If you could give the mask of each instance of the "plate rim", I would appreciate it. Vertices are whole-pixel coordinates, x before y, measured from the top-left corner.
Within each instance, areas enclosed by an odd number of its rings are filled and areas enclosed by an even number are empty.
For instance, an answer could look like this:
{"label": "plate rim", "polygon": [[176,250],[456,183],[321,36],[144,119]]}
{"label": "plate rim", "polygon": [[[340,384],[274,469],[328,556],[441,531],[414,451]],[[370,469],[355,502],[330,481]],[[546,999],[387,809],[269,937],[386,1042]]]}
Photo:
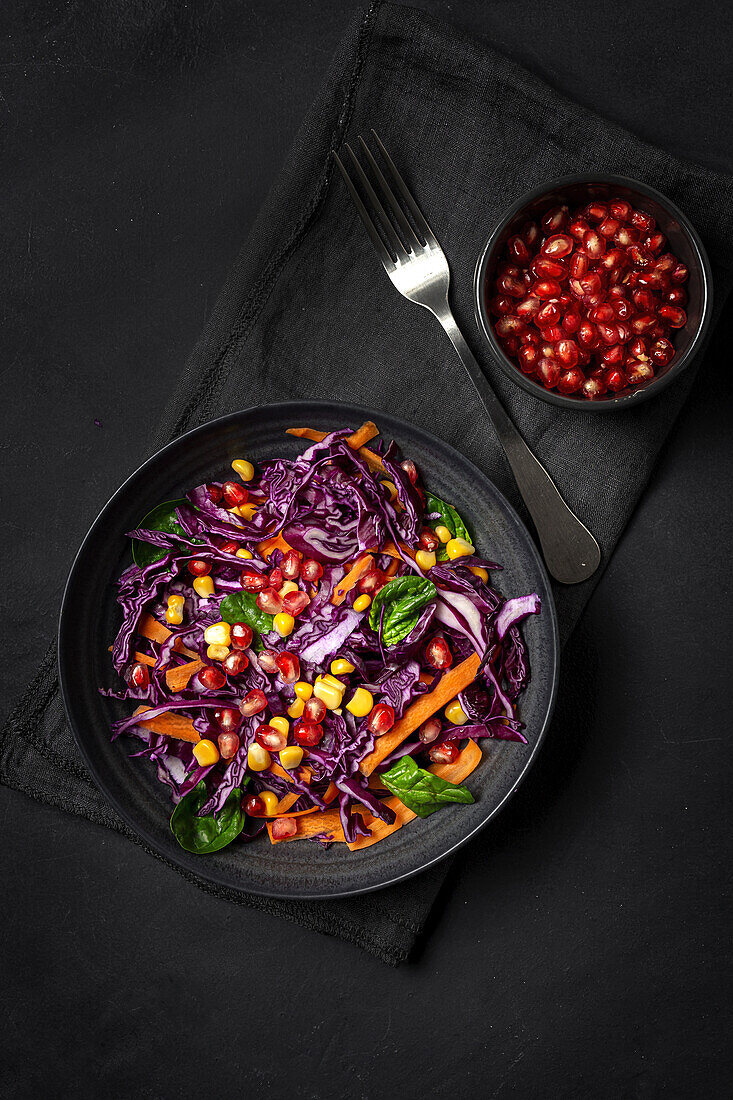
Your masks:
{"label": "plate rim", "polygon": [[[487,826],[506,805],[524,781],[534,763],[545,738],[555,707],[559,684],[560,640],[556,606],[548,574],[538,548],[527,526],[490,477],[478,468],[472,460],[439,436],[391,412],[335,400],[310,400],[306,399],[251,405],[209,420],[177,436],[150,455],[120,484],[96,515],[74,556],[63,590],[57,630],[57,668],[64,711],[78,749],[97,788],[132,831],[155,856],[187,875],[191,874],[224,889],[240,894],[296,901],[320,901],[358,896],[382,890],[427,871],[459,850]],[[109,791],[86,747],[75,717],[65,666],[67,653],[73,649],[67,638],[74,633],[70,625],[70,592],[77,570],[84,559],[87,546],[111,507],[132,481],[143,475],[148,467],[158,463],[170,451],[198,434],[218,427],[222,428],[246,414],[258,413],[264,418],[275,408],[281,414],[292,408],[294,418],[306,404],[310,411],[337,415],[340,409],[347,415],[357,415],[378,421],[380,414],[429,441],[436,440],[462,463],[467,464],[478,476],[491,484],[501,506],[526,537],[526,542],[547,594],[542,610],[549,612],[552,642],[552,664],[549,699],[542,726],[522,767],[508,791],[475,827],[441,853],[427,860],[420,860],[415,867],[365,886],[325,892],[291,893],[255,885],[237,886],[216,871],[215,867],[198,869],[162,850],[155,836],[137,821],[120,800]]]}

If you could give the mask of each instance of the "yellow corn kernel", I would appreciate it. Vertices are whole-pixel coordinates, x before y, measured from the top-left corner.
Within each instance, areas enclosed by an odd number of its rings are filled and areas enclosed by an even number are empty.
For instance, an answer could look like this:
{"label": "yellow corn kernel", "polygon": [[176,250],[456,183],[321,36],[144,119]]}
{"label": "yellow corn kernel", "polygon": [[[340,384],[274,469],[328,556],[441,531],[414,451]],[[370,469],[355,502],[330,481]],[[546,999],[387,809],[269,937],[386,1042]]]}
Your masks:
{"label": "yellow corn kernel", "polygon": [[298,591],[298,585],[294,581],[290,580],[286,580],[278,591],[278,594],[283,597],[290,592]]}
{"label": "yellow corn kernel", "polygon": [[346,685],[335,676],[330,673],[326,673],[318,676],[316,681],[321,681],[330,684],[335,688],[343,693],[345,689]]}
{"label": "yellow corn kernel", "polygon": [[466,724],[468,717],[464,711],[457,697],[447,705],[444,712],[448,721],[455,725],[462,725]]}
{"label": "yellow corn kernel", "polygon": [[489,576],[488,570],[482,567],[474,566],[469,567],[470,571],[480,579],[485,582],[488,582]]}
{"label": "yellow corn kernel", "polygon": [[349,674],[355,671],[355,666],[347,660],[343,658],[338,658],[331,661],[330,670],[335,676]]}
{"label": "yellow corn kernel", "polygon": [[260,791],[259,796],[264,804],[266,816],[273,816],[279,803],[279,799],[276,793],[270,790]]}
{"label": "yellow corn kernel", "polygon": [[280,751],[279,758],[281,766],[287,770],[293,769],[299,766],[303,758],[303,749],[299,746],[289,746]]}
{"label": "yellow corn kernel", "polygon": [[302,698],[297,697],[290,706],[287,712],[290,717],[294,719],[298,719],[303,715],[305,703]]}
{"label": "yellow corn kernel", "polygon": [[210,660],[217,661],[223,661],[229,655],[230,650],[227,646],[212,644],[207,647],[207,656]]}
{"label": "yellow corn kernel", "polygon": [[313,693],[313,686],[305,681],[299,681],[294,684],[294,689],[296,696],[302,700],[306,700],[310,699]]}
{"label": "yellow corn kernel", "polygon": [[230,624],[223,621],[219,621],[206,628],[204,632],[204,639],[208,645],[214,645],[229,646],[231,643],[231,633]]}
{"label": "yellow corn kernel", "polygon": [[369,714],[374,705],[373,696],[368,690],[362,687],[358,687],[346,705],[346,709],[357,717],[363,717]]}
{"label": "yellow corn kernel", "polygon": [[372,602],[371,597],[367,594],[362,594],[355,599],[353,605],[353,609],[358,612],[364,611],[368,609]]}
{"label": "yellow corn kernel", "polygon": [[171,595],[168,599],[165,615],[166,621],[173,625],[180,625],[183,621],[183,613],[185,602],[184,596],[179,595]]}
{"label": "yellow corn kernel", "polygon": [[282,637],[288,637],[292,632],[295,625],[295,620],[293,616],[283,612],[274,616],[273,625],[277,633]]}
{"label": "yellow corn kernel", "polygon": [[289,733],[290,725],[288,719],[283,716],[274,716],[269,719],[268,724],[273,728],[277,730],[287,737]]}
{"label": "yellow corn kernel", "polygon": [[241,478],[245,482],[251,481],[254,476],[254,467],[252,463],[244,459],[236,459],[232,461],[231,465],[233,469]]}
{"label": "yellow corn kernel", "polygon": [[314,695],[323,701],[327,708],[333,710],[341,706],[344,690],[343,684],[340,690],[330,683],[323,679],[319,678],[314,685]]}
{"label": "yellow corn kernel", "polygon": [[241,548],[237,550],[235,556],[243,559],[250,560],[253,558],[253,554],[245,548]]}
{"label": "yellow corn kernel", "polygon": [[389,494],[390,500],[395,501],[398,496],[397,490],[395,485],[392,481],[388,480],[383,480],[381,483],[387,490]]}
{"label": "yellow corn kernel", "polygon": [[454,560],[461,557],[473,555],[475,551],[473,546],[463,538],[452,538],[446,545],[446,552],[449,559]]}
{"label": "yellow corn kernel", "polygon": [[271,759],[269,752],[256,742],[253,742],[248,749],[247,764],[251,771],[262,771],[270,767]]}
{"label": "yellow corn kernel", "polygon": [[235,507],[237,508],[231,510],[238,512],[236,513],[246,520],[251,520],[257,511],[257,505],[253,503],[246,503]]}
{"label": "yellow corn kernel", "polygon": [[434,528],[435,533],[443,544],[447,544],[454,537],[450,529],[443,525],[440,525]]}
{"label": "yellow corn kernel", "polygon": [[212,741],[208,739],[202,739],[193,746],[193,754],[199,765],[203,767],[212,765],[218,762],[220,755],[217,745]]}
{"label": "yellow corn kernel", "polygon": [[202,598],[210,598],[214,593],[214,582],[210,575],[195,578],[192,585],[195,592]]}
{"label": "yellow corn kernel", "polygon": [[415,560],[420,569],[424,571],[431,569],[436,563],[436,554],[433,552],[421,549],[415,554]]}

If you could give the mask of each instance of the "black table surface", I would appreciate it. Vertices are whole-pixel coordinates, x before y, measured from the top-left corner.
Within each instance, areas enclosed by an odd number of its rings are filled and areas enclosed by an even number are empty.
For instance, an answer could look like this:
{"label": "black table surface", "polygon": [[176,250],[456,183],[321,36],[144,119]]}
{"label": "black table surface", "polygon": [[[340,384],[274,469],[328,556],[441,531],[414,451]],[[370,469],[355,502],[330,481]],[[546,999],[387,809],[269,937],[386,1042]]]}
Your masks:
{"label": "black table surface", "polygon": [[[175,1097],[207,1094],[304,1098],[417,1096],[628,1097],[727,1096],[730,1082],[728,951],[730,924],[730,703],[731,385],[728,310],[698,382],[648,489],[565,655],[559,723],[531,777],[500,819],[465,850],[446,882],[427,938],[414,961],[394,971],[351,946],[210,898],[119,836],[2,788],[0,1095],[16,1097]],[[74,3],[6,0],[0,12],[0,116],[2,120],[2,329],[4,525],[2,697],[5,706],[30,676],[53,631],[64,577],[87,525],[122,478],[144,458],[153,425],[357,4],[343,0]],[[733,172],[732,9],[721,3],[426,0],[420,6],[491,41],[574,98],[684,157]]]}

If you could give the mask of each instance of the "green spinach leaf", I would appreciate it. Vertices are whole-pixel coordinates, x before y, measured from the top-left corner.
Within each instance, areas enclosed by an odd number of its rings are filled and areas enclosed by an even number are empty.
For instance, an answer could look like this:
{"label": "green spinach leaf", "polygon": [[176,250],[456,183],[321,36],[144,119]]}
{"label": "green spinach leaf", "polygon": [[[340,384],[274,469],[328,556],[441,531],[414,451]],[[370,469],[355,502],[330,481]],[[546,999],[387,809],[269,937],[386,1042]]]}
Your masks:
{"label": "green spinach leaf", "polygon": [[[185,503],[182,499],[160,504],[150,511],[137,526],[141,529],[154,530],[177,535],[187,538],[185,533],[178,523],[176,517],[176,507]],[[135,564],[141,568],[161,559],[166,555],[167,551],[161,548],[137,539],[132,539],[132,553]]]}
{"label": "green spinach leaf", "polygon": [[405,806],[421,817],[427,817],[447,803],[473,803],[474,799],[469,790],[464,786],[451,783],[428,771],[419,767],[411,757],[405,756],[398,761],[388,770],[380,774],[379,778],[388,789],[402,801]]}
{"label": "green spinach leaf", "polygon": [[218,851],[230,844],[240,833],[244,827],[246,815],[242,807],[242,790],[238,787],[233,789],[222,808],[216,815],[212,814],[201,817],[197,815],[208,799],[205,781],[201,780],[178,804],[172,814],[170,821],[171,830],[182,848],[196,854],[208,854]]}
{"label": "green spinach leaf", "polygon": [[230,594],[222,600],[219,609],[219,613],[222,620],[231,624],[241,622],[246,623],[256,632],[255,641],[255,648],[262,646],[258,635],[269,632],[273,630],[273,616],[261,611],[256,602],[256,594],[249,592],[243,591]]}
{"label": "green spinach leaf", "polygon": [[[414,627],[423,608],[434,600],[437,592],[435,585],[427,579],[414,575],[392,579],[375,596],[370,609],[369,622],[371,629],[378,633],[381,619],[382,625],[382,641],[387,646],[393,645],[404,639]],[[382,608],[385,614],[382,619]]]}
{"label": "green spinach leaf", "polygon": [[[432,527],[443,525],[449,529],[454,537],[462,538],[473,545],[472,538],[462,518],[455,508],[432,494],[426,492],[426,503],[425,510],[427,514],[439,512],[440,520],[430,520]],[[441,543],[436,552],[437,560],[442,561],[448,560],[445,545]]]}

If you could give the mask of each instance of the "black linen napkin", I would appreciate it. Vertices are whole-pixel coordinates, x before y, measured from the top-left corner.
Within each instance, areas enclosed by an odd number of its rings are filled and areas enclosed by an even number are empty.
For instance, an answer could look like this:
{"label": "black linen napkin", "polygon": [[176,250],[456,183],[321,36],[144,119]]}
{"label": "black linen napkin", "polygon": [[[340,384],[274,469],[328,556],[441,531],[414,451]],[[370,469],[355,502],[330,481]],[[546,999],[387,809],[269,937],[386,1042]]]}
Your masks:
{"label": "black linen napkin", "polygon": [[[394,156],[449,257],[452,276],[452,300],[458,321],[511,415],[574,509],[599,539],[605,564],[642,491],[659,450],[694,380],[694,367],[658,398],[629,412],[601,417],[560,411],[525,394],[488,361],[474,326],[471,287],[475,259],[491,227],[513,199],[536,184],[570,172],[613,172],[635,176],[660,188],[684,209],[703,236],[713,266],[718,310],[730,286],[733,179],[681,162],[569,102],[483,44],[436,23],[416,10],[376,3],[359,19],[346,41],[244,248],[181,378],[156,440],[157,445],[215,416],[261,402],[311,397],[350,400],[399,414],[453,443],[485,471],[527,519],[505,460],[463,369],[435,320],[397,295],[385,276],[339,178],[334,178],[329,152],[374,126]],[[0,781],[34,797],[136,838],[105,801],[84,769],[65,720],[56,678],[56,656],[53,647],[0,736]],[[393,965],[408,956],[448,868],[445,863],[410,881],[372,895],[330,902],[284,902],[223,890],[185,874],[203,890],[353,941]],[[563,638],[567,637],[592,590],[593,582],[556,592]]]}

